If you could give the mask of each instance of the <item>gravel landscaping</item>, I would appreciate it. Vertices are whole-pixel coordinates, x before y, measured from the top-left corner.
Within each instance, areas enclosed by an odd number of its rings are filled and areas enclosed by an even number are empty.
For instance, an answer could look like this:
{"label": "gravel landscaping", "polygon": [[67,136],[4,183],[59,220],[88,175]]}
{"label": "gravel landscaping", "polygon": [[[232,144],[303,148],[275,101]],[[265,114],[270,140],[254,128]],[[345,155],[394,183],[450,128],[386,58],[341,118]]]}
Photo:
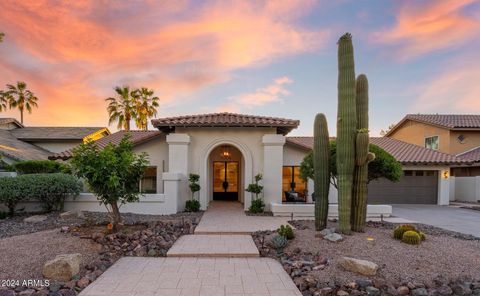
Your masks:
{"label": "gravel landscaping", "polygon": [[[380,291],[371,290],[368,294],[374,294],[382,292],[396,295],[398,288],[412,292],[416,289],[424,289],[436,295],[432,290],[449,284],[451,289],[458,290],[460,286],[468,286],[471,291],[478,289],[475,295],[480,295],[480,241],[472,237],[424,225],[415,225],[427,234],[427,239],[418,246],[409,245],[396,240],[392,236],[393,225],[386,223],[369,223],[365,233],[359,233],[349,236],[344,236],[343,242],[331,242],[324,239],[314,229],[314,221],[291,221],[296,228],[294,239],[290,241],[283,254],[279,254],[269,246],[268,242],[277,233],[267,232],[261,232],[254,235],[255,241],[260,250],[262,255],[277,258],[284,266],[304,295],[325,295],[341,289],[340,294],[347,293],[366,292],[368,285]],[[375,276],[368,277],[347,271],[339,265],[340,258],[344,256],[371,261],[378,265],[378,270]],[[420,296],[425,291],[421,290],[413,293]],[[329,227],[337,227],[336,223],[329,222]]]}

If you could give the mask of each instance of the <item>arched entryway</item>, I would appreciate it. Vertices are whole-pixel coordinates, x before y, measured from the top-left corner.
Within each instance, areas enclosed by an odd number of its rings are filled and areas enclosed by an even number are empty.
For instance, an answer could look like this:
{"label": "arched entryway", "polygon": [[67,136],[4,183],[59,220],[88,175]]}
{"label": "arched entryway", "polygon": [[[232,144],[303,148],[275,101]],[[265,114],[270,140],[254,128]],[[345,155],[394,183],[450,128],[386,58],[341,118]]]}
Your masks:
{"label": "arched entryway", "polygon": [[245,193],[246,184],[250,183],[252,179],[252,168],[253,170],[252,156],[249,149],[240,142],[230,139],[218,139],[206,147],[202,156],[202,161],[200,162],[201,182],[200,200],[202,209],[206,209],[211,200],[227,200],[238,201],[244,204],[245,209],[250,205],[250,195]]}

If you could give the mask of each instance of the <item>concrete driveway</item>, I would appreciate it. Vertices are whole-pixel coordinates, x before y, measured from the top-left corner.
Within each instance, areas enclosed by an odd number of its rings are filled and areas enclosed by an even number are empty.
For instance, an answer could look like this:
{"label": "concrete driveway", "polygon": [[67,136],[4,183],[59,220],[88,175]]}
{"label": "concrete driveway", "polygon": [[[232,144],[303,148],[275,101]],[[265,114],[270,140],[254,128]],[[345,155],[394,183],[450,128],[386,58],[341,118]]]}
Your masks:
{"label": "concrete driveway", "polygon": [[392,205],[393,209],[393,215],[399,217],[425,224],[432,225],[441,228],[475,236],[480,238],[480,211],[471,210],[458,208],[450,206],[424,205],[417,205],[412,204],[408,205]]}

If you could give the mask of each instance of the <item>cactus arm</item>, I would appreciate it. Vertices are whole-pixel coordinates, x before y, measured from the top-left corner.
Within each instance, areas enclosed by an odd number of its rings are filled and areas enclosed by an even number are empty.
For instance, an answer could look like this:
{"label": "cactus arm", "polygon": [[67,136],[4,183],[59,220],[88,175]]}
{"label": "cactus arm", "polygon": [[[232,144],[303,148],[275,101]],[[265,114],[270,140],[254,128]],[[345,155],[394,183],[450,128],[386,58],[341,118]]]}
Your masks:
{"label": "cactus arm", "polygon": [[317,114],[314,123],[314,144],[313,151],[314,179],[315,209],[315,225],[317,232],[326,228],[328,214],[328,200],[330,180],[329,160],[330,154],[330,147],[327,121],[324,114]]}
{"label": "cactus arm", "polygon": [[338,181],[338,193],[339,215],[340,232],[346,234],[351,233],[351,212],[353,185],[353,178],[355,166],[355,147],[357,126],[356,103],[356,84],[354,62],[354,55],[351,35],[347,33],[338,40],[338,98],[337,131],[337,159]]}

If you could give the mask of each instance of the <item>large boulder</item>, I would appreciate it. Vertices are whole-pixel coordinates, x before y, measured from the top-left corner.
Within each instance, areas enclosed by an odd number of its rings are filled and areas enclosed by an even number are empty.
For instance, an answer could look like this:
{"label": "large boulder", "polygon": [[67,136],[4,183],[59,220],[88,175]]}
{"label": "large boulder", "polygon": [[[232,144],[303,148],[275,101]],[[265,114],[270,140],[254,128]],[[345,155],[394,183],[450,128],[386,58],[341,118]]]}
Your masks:
{"label": "large boulder", "polygon": [[65,282],[70,281],[73,276],[79,273],[80,269],[81,258],[81,254],[75,253],[77,254],[64,254],[56,256],[55,259],[49,261],[44,265],[43,270],[43,277],[51,280]]}
{"label": "large boulder", "polygon": [[23,222],[28,223],[36,223],[45,221],[47,218],[47,216],[43,215],[33,215],[35,216],[31,216],[24,219]]}
{"label": "large boulder", "polygon": [[357,273],[363,275],[372,276],[376,274],[378,267],[378,265],[370,261],[357,259],[349,257],[344,257],[340,258],[339,263],[343,268],[349,271]]}

